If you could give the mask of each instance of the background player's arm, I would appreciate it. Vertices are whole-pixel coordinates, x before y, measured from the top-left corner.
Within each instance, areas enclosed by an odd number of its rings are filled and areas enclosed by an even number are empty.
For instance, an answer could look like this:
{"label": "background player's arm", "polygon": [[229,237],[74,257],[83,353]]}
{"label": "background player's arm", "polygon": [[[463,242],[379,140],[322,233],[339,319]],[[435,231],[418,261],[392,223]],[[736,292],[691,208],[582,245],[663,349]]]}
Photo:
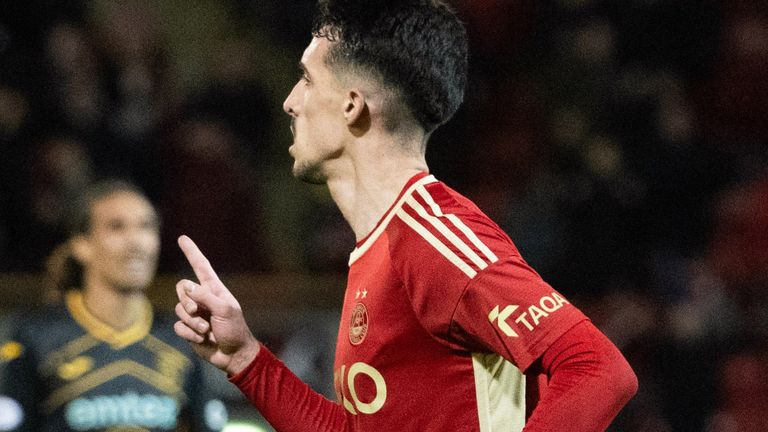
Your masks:
{"label": "background player's arm", "polygon": [[224,403],[218,399],[216,393],[209,384],[211,380],[206,377],[206,373],[205,368],[211,368],[211,366],[196,358],[192,358],[193,366],[187,377],[185,384],[185,392],[188,401],[185,414],[189,421],[190,425],[190,432],[212,432],[222,430],[226,424],[229,414]]}
{"label": "background player's arm", "polygon": [[[12,423],[21,416],[22,423],[16,427],[8,430],[15,432],[31,432],[40,430],[37,422],[40,417],[37,411],[41,396],[40,392],[41,386],[40,379],[37,372],[37,361],[32,352],[20,336],[16,335],[15,339],[7,343],[6,347],[19,350],[18,355],[7,363],[2,371],[3,391],[4,395],[10,399],[8,409],[3,415],[3,421]],[[21,412],[15,412],[16,408],[21,408]]]}

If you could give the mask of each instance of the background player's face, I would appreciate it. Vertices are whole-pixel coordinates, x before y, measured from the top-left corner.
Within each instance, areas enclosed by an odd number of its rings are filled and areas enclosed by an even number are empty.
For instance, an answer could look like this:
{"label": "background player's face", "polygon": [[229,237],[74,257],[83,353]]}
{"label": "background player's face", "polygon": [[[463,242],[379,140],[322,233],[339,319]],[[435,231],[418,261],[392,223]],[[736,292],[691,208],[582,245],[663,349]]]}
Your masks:
{"label": "background player's face", "polygon": [[157,214],[152,205],[144,198],[134,193],[126,191],[114,193],[94,202],[91,208],[90,230],[83,237],[87,253],[81,259],[86,274],[86,283],[93,281],[103,286],[107,286],[122,291],[130,291],[143,290],[151,283],[156,271],[160,242]]}
{"label": "background player's face", "polygon": [[284,110],[292,117],[291,129],[294,136],[293,144],[288,151],[294,159],[293,174],[301,180],[317,184],[326,183],[329,174],[326,162],[339,157],[343,150],[344,139],[347,133],[346,120],[344,116],[345,92],[337,78],[324,62],[331,42],[324,38],[314,38],[304,52],[300,63],[304,73],[288,96],[283,105]]}

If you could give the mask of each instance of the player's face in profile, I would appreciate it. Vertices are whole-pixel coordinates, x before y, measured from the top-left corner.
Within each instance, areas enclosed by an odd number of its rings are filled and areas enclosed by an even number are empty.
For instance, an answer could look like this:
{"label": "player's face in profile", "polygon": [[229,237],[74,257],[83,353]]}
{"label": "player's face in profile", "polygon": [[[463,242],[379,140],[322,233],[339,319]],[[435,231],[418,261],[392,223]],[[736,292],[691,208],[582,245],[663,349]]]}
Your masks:
{"label": "player's face in profile", "polygon": [[87,273],[98,279],[100,283],[122,291],[142,290],[149,285],[155,274],[160,245],[158,221],[156,212],[150,203],[137,194],[125,191],[112,194],[93,203],[91,209],[90,231],[84,236],[90,252],[87,259],[83,264]]}
{"label": "player's face in profile", "polygon": [[344,132],[346,128],[344,113],[344,89],[325,61],[331,42],[324,38],[314,38],[304,52],[300,63],[302,75],[283,104],[284,111],[292,117],[291,129],[294,137],[293,145],[289,148],[289,152],[294,159],[293,172],[294,176],[309,183],[322,184],[327,180],[326,162],[339,156],[343,150]]}

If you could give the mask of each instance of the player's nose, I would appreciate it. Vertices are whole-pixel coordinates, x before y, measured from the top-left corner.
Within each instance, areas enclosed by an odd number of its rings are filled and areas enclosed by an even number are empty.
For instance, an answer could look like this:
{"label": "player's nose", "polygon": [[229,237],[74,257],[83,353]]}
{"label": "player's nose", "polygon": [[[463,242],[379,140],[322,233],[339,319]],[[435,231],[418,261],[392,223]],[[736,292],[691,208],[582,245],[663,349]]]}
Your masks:
{"label": "player's nose", "polygon": [[292,90],[286,98],[283,103],[283,110],[289,115],[293,117],[297,115],[294,107],[296,102],[297,94],[297,87],[299,86],[300,82],[294,86]]}

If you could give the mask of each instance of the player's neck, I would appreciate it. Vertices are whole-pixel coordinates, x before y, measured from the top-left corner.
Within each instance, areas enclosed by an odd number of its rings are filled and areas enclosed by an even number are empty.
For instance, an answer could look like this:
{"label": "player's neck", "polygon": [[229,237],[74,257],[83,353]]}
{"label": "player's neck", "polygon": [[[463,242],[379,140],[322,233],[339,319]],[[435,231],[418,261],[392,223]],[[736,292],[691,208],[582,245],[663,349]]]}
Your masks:
{"label": "player's neck", "polygon": [[327,184],[334,201],[353,230],[358,241],[368,235],[391,206],[409,179],[420,172],[429,172],[423,155],[394,152],[382,145],[382,151],[367,151],[353,156],[348,168],[339,175],[330,177]]}
{"label": "player's neck", "polygon": [[140,318],[144,309],[145,301],[145,295],[141,292],[123,292],[104,286],[90,283],[83,290],[83,299],[85,306],[90,313],[102,322],[117,330],[125,330],[137,322]]}

